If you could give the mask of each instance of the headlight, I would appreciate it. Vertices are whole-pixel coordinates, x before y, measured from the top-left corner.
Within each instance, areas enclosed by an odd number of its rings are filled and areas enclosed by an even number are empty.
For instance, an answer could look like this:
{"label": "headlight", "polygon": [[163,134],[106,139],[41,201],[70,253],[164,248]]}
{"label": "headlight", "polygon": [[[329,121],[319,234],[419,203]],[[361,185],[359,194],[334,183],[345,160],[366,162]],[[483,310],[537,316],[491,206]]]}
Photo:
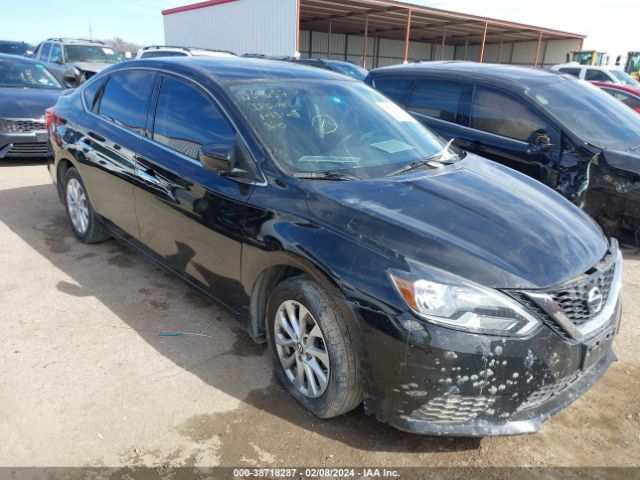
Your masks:
{"label": "headlight", "polygon": [[387,272],[396,289],[405,302],[414,313],[429,322],[460,330],[476,333],[505,336],[526,336],[541,323],[519,303],[503,293],[438,269],[413,262],[410,262],[412,273],[392,269]]}

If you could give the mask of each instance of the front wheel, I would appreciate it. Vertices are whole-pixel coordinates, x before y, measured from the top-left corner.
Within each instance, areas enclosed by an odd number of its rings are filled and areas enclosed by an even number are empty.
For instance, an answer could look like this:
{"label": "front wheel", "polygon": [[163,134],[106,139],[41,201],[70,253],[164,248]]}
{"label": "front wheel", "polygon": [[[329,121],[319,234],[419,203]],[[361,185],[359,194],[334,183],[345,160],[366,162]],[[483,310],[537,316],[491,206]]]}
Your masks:
{"label": "front wheel", "polygon": [[99,222],[90,201],[83,181],[77,169],[73,168],[69,168],[66,173],[65,177],[64,192],[64,202],[73,232],[78,239],[85,243],[96,243],[104,241],[110,238],[109,235]]}
{"label": "front wheel", "polygon": [[276,375],[289,393],[305,407],[320,418],[331,418],[350,411],[362,402],[362,384],[358,359],[346,322],[334,299],[319,285],[304,276],[289,279],[278,285],[269,300],[267,332],[271,357]]}

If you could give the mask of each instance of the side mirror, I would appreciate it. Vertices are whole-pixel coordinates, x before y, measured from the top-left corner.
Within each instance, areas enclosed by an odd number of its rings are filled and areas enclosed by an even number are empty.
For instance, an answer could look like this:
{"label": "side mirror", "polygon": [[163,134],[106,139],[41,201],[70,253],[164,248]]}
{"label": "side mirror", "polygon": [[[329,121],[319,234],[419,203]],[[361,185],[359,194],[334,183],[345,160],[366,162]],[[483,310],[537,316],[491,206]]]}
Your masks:
{"label": "side mirror", "polygon": [[63,65],[63,59],[60,57],[58,57],[55,61],[55,63],[59,65]]}
{"label": "side mirror", "polygon": [[532,154],[539,153],[550,150],[554,146],[551,142],[550,138],[547,133],[544,129],[538,129],[531,134],[528,140],[528,153]]}
{"label": "side mirror", "polygon": [[205,169],[221,173],[228,173],[234,170],[236,161],[235,152],[235,142],[229,143],[215,143],[204,145],[200,148],[198,156],[199,161],[201,162]]}

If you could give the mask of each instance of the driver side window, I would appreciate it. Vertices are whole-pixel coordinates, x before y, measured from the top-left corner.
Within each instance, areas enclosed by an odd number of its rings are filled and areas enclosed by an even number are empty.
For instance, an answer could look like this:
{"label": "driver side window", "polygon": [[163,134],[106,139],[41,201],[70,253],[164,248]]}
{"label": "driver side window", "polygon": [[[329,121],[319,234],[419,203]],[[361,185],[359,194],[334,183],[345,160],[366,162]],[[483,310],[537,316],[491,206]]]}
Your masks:
{"label": "driver side window", "polygon": [[158,99],[154,123],[153,140],[169,148],[197,160],[200,147],[212,143],[223,143],[230,142],[234,136],[234,132],[225,119],[217,106],[204,93],[183,81],[169,77],[164,77],[162,83]]}
{"label": "driver side window", "polygon": [[526,142],[535,130],[541,130],[549,131],[547,124],[540,116],[525,104],[501,92],[482,86],[476,86],[473,99],[471,122],[472,128]]}
{"label": "driver side window", "polygon": [[57,62],[58,60],[62,60],[62,50],[60,44],[55,43],[57,44],[53,44],[53,49],[52,47],[50,62]]}

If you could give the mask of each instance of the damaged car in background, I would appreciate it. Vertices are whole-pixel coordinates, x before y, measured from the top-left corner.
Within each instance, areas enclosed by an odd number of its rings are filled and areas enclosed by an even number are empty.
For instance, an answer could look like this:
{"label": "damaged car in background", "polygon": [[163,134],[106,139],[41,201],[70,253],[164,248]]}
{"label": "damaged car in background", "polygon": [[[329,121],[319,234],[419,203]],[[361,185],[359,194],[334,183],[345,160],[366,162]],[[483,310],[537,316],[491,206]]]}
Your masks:
{"label": "damaged car in background", "polygon": [[555,191],[523,174],[472,154],[458,153],[388,98],[361,82],[333,72],[282,62],[241,58],[174,58],[136,60],[109,68],[59,99],[46,118],[55,158],[47,165],[76,237],[87,244],[115,237],[141,251],[228,308],[257,342],[267,342],[275,375],[296,400],[320,418],[336,417],[363,404],[366,412],[401,429],[424,434],[478,436],[535,432],[547,418],[586,392],[616,359],[611,343],[619,327],[622,259],[616,240],[608,241],[594,221]]}
{"label": "damaged car in background", "polygon": [[112,48],[103,42],[90,40],[63,38],[50,38],[39,45],[32,56],[43,63],[68,87],[73,88],[78,86],[98,72],[111,65],[122,61],[120,55]]}
{"label": "damaged car in background", "polygon": [[45,109],[53,105],[63,90],[62,86],[46,67],[39,62],[32,59],[11,55],[0,54],[0,159],[12,157],[46,157],[50,152],[47,140],[47,132],[45,126]]}
{"label": "damaged car in background", "polygon": [[446,139],[454,139],[454,143],[465,150],[493,160],[520,171],[546,184],[588,212],[609,233],[633,243],[640,232],[640,116],[596,87],[566,75],[522,67],[461,62],[429,62],[381,68],[371,72],[366,81],[406,108],[419,120]]}

